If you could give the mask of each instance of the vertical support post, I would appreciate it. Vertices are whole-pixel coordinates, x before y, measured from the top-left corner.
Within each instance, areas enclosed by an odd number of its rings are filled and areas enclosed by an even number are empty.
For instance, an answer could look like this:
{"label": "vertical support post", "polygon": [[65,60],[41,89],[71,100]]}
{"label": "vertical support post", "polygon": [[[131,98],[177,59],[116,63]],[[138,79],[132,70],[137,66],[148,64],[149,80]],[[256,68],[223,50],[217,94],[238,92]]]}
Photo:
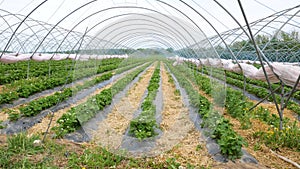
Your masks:
{"label": "vertical support post", "polygon": [[[283,112],[285,107],[284,104],[284,83],[281,81],[280,80],[281,85],[281,89],[280,100],[281,98],[280,102],[281,100],[280,105],[280,110],[279,114],[280,120],[280,124],[279,129],[282,130],[283,126]],[[275,97],[274,99],[276,99]]]}
{"label": "vertical support post", "polygon": [[245,97],[246,89],[246,78],[244,74],[243,75],[243,94]]}

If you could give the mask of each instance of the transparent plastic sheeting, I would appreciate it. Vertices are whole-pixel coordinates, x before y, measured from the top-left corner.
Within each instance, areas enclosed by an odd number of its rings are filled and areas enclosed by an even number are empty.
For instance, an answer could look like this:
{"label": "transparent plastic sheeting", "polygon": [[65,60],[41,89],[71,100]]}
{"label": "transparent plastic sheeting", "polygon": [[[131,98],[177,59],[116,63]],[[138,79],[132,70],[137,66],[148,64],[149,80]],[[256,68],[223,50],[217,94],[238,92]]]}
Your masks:
{"label": "transparent plastic sheeting", "polygon": [[[191,62],[197,65],[198,66],[202,66],[202,65],[211,67],[224,69],[224,70],[238,73],[242,73],[248,78],[258,80],[266,81],[266,77],[261,66],[259,69],[251,64],[258,63],[258,62],[246,60],[239,60],[239,64],[233,63],[236,62],[232,60],[220,59],[214,59],[210,58],[206,59],[196,59],[192,58],[188,59],[182,57],[176,56],[169,59],[174,59],[177,61],[173,64],[175,65],[181,63],[185,61]],[[264,64],[265,69],[269,80],[272,83],[277,83],[281,81],[279,80],[282,80],[284,84],[285,84],[292,87],[296,84],[297,80],[300,75],[300,68],[298,64],[296,63],[274,62],[273,62],[269,64],[271,65]],[[298,83],[296,87],[299,91],[300,87],[300,83]]]}
{"label": "transparent plastic sheeting", "polygon": [[[29,53],[33,52],[42,53],[49,53],[47,52],[60,53],[81,49],[86,50],[113,49],[118,49],[159,48],[167,48],[180,49],[195,44],[199,41],[206,41],[206,37],[198,25],[202,22],[197,19],[193,20],[181,11],[194,11],[181,2],[173,0],[171,2],[140,0],[135,3],[130,3],[124,0],[104,1],[88,1],[80,0],[75,2],[70,0],[66,0],[60,8],[58,3],[48,1],[36,9],[27,19],[25,14],[15,14],[0,7],[0,51],[8,51],[18,53]],[[52,22],[45,22],[46,18],[51,17],[41,17],[53,12]],[[57,8],[57,11],[47,8],[49,4],[53,5],[54,9]],[[194,12],[193,16],[198,16]],[[40,16],[36,15],[40,12]]]}
{"label": "transparent plastic sheeting", "polygon": [[[275,62],[294,62],[299,63],[300,59],[300,38],[299,34],[300,30],[300,7],[299,3],[294,6],[278,11],[274,11],[274,13],[270,15],[266,15],[255,21],[249,23],[253,36],[257,46],[256,46],[264,57],[264,61]],[[233,55],[239,60],[258,60],[256,50],[250,38],[250,37],[247,25],[241,22],[242,20],[237,21],[241,24],[238,27],[217,33],[212,36],[208,36],[208,40],[214,47],[214,48],[222,59],[234,59]],[[200,40],[197,44],[187,47],[197,52],[203,50],[196,45],[204,46],[208,42]],[[270,3],[266,6],[273,7]],[[246,6],[244,6],[246,12],[248,11]],[[234,12],[228,11],[232,14]],[[218,30],[217,26],[214,27]]]}
{"label": "transparent plastic sheeting", "polygon": [[[132,50],[142,48],[169,49],[181,57],[192,58],[200,58],[199,63],[216,67],[221,67],[229,71],[244,73],[246,77],[263,80],[269,79],[273,84],[281,80],[287,85],[292,86],[300,75],[299,67],[290,65],[286,62],[299,63],[300,59],[300,4],[296,3],[264,15],[254,21],[249,20],[249,24],[245,25],[239,9],[230,7],[237,5],[237,2],[225,3],[225,1],[213,1],[205,0],[201,1],[187,0],[183,1],[173,0],[164,0],[152,1],[146,0],[126,1],[122,0],[98,1],[94,0],[88,1],[74,1],[68,0],[60,6],[53,1],[48,1],[41,5],[35,4],[36,10],[30,15],[16,14],[5,9],[0,9],[0,40],[1,62],[8,63],[30,59],[40,61],[46,60],[77,59],[76,55],[49,54],[38,54],[42,53],[73,53],[80,50],[82,54],[88,53],[92,55],[81,55],[77,58],[84,60],[95,58],[102,58],[110,49],[128,49]],[[239,60],[247,60],[264,60],[267,74],[251,65],[245,63],[235,64]],[[255,10],[266,11],[267,9],[256,3],[245,1],[243,5],[248,16],[252,5],[256,6]],[[2,51],[17,53],[34,53],[32,54],[7,54]],[[52,21],[47,22],[45,18],[51,18],[55,16]],[[53,11],[46,6],[53,4]],[[249,29],[251,29],[253,37],[250,36]],[[116,57],[127,57],[127,55],[120,55]],[[42,17],[47,12],[50,16]],[[257,56],[259,50],[262,57]],[[272,8],[272,3],[267,5]],[[125,52],[112,54],[123,54]],[[231,59],[235,60],[234,64]]]}
{"label": "transparent plastic sheeting", "polygon": [[128,58],[128,56],[127,54],[121,55],[88,55],[80,54],[82,55],[70,54],[41,54],[37,53],[33,55],[31,54],[20,54],[13,53],[9,54],[5,54],[0,58],[0,62],[5,63],[15,63],[15,62],[31,60],[38,61],[57,60],[66,60],[64,59],[80,60],[99,59],[114,58]]}

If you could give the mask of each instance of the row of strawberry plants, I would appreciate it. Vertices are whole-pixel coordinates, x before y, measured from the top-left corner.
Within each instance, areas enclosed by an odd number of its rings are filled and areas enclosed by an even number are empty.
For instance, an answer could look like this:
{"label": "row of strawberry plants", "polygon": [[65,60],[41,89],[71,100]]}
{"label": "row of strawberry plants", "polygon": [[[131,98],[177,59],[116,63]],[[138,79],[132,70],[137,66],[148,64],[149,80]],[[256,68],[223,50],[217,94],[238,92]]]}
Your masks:
{"label": "row of strawberry plants", "polygon": [[116,71],[117,74],[121,72],[123,72],[123,70],[127,69],[127,67],[131,66],[131,68],[136,67],[139,65],[143,64],[144,63],[150,62],[152,61],[147,58],[131,58],[129,59],[128,59],[120,64],[118,69]]}
{"label": "row of strawberry plants", "polygon": [[[25,79],[28,75],[29,78],[34,77],[50,76],[54,76],[61,73],[62,70],[72,70],[76,65],[76,69],[82,69],[91,68],[95,67],[95,63],[100,65],[98,66],[100,70],[102,66],[111,64],[115,64],[119,63],[124,60],[123,59],[115,58],[111,59],[104,59],[100,61],[94,60],[96,61],[76,61],[76,64],[73,63],[75,62],[70,60],[58,61],[45,61],[41,62],[29,61],[24,61],[24,63],[20,62],[17,63],[7,64],[0,63],[1,65],[0,71],[3,76],[0,77],[0,85],[7,84],[17,80]],[[29,72],[28,73],[28,68],[29,68]],[[28,66],[29,63],[29,67]]]}
{"label": "row of strawberry plants", "polygon": [[112,77],[112,73],[110,72],[98,77],[97,77],[90,81],[86,81],[84,84],[76,86],[77,87],[71,88],[67,88],[65,89],[61,92],[56,92],[55,94],[45,97],[32,101],[27,105],[19,109],[21,113],[28,117],[33,116],[34,116],[39,113],[43,110],[47,109],[57,104],[58,103],[63,101],[67,99],[73,95],[77,93],[83,89],[90,87],[98,83],[108,80]]}
{"label": "row of strawberry plants", "polygon": [[[250,84],[251,84],[262,87],[268,89],[269,89],[269,87],[267,83],[259,80],[249,79],[251,78],[246,78],[246,82]],[[238,73],[237,73],[226,71],[226,76],[243,81],[244,76]],[[293,97],[299,100],[300,100],[300,91],[296,91],[293,95]],[[280,84],[273,84],[271,85],[272,89],[273,90],[274,90],[280,87]],[[284,88],[285,92],[290,92],[291,90],[291,88],[286,86]],[[276,93],[280,94],[281,91],[279,90],[277,90]]]}
{"label": "row of strawberry plants", "polygon": [[[57,104],[58,103],[63,101],[82,90],[90,87],[109,79],[113,76],[113,72],[109,72],[97,77],[96,77],[91,80],[86,81],[82,84],[77,85],[71,88],[67,88],[65,89],[61,92],[56,92],[52,95],[38,99],[32,101],[25,106],[20,107],[19,109],[21,114],[17,113],[16,114],[13,110],[7,109],[6,112],[8,113],[11,120],[16,120],[21,117],[23,115],[28,117],[33,116],[40,113],[40,111],[47,109]],[[142,63],[138,63],[136,64],[130,65],[125,67],[121,69],[122,71],[117,70],[119,74],[134,67]]]}
{"label": "row of strawberry plants", "polygon": [[26,72],[28,64],[29,64],[30,67],[35,68],[43,68],[48,69],[50,64],[50,67],[64,67],[70,65],[74,65],[75,62],[77,68],[86,68],[95,67],[95,62],[97,66],[98,65],[105,65],[114,63],[119,62],[125,60],[122,58],[106,58],[108,59],[96,60],[91,59],[86,61],[76,60],[68,60],[70,59],[62,60],[57,60],[59,61],[54,60],[40,61],[42,62],[30,60],[31,61],[24,61],[13,63],[8,64],[4,63],[0,63],[0,71],[1,73],[8,72],[14,72],[14,70],[18,70],[17,71],[21,70]]}
{"label": "row of strawberry plants", "polygon": [[21,80],[23,79],[36,77],[51,76],[55,76],[60,73],[61,73],[62,70],[70,70],[71,67],[73,67],[72,61],[71,61],[65,60],[67,61],[55,61],[57,62],[49,61],[39,62],[31,61],[27,61],[26,64],[13,63],[11,64],[4,64],[2,69],[0,71],[4,75],[0,77],[0,85],[7,84],[11,83],[17,80]]}
{"label": "row of strawberry plants", "polygon": [[[259,88],[254,86],[250,84],[246,84],[245,88],[247,92],[248,92],[260,98],[265,98],[268,94],[269,96],[269,90],[265,88]],[[236,86],[240,88],[244,88],[244,83],[243,81],[239,79],[235,79],[227,76],[226,79],[226,83]],[[293,111],[298,114],[300,114],[300,109],[299,105],[295,102],[290,100],[287,105],[287,108]],[[215,72],[211,74],[213,77],[218,79],[223,80],[224,78],[224,76],[220,74]],[[277,95],[275,95],[276,99],[279,104],[280,101],[280,97]],[[270,101],[273,101],[273,98],[271,96],[267,99]],[[204,73],[208,75],[209,75],[208,71],[205,70]]]}
{"label": "row of strawberry plants", "polygon": [[[253,107],[254,103],[247,100],[241,91],[235,90],[228,87],[226,90],[226,102],[225,106],[228,114],[234,118],[236,118],[240,121],[242,129],[248,129],[252,127],[252,124],[250,119],[254,118],[259,120],[270,126],[268,131],[259,131],[254,133],[254,137],[258,138],[268,146],[273,149],[276,149],[280,147],[288,147],[288,148],[300,150],[300,142],[297,140],[300,136],[300,130],[296,124],[298,122],[290,122],[290,119],[284,118],[283,122],[284,130],[278,130],[280,122],[279,116],[270,113],[270,111],[260,106],[250,112],[248,111]],[[202,76],[203,80],[209,81],[209,78]]]}
{"label": "row of strawberry plants", "polygon": [[[232,88],[227,88],[226,93],[227,91],[226,98],[226,107],[231,116],[235,118],[239,118],[241,119],[238,119],[243,121],[244,128],[248,128],[248,122],[244,121],[245,119],[249,119],[250,115],[248,111],[250,109],[254,106],[254,103],[246,100],[246,98],[241,91],[230,89]],[[255,117],[259,117],[260,120],[265,122],[270,125],[279,126],[279,117],[275,115],[270,113],[267,109],[263,109],[261,106],[257,106],[259,107],[253,111],[255,113]],[[232,84],[241,88],[242,88],[243,84],[242,82],[236,79],[230,78],[227,77],[231,83]],[[195,71],[198,77],[198,78],[202,78],[207,80],[208,82],[210,78],[201,75],[196,71]],[[223,78],[222,77],[222,76],[218,74],[212,74],[219,79]],[[284,120],[285,124],[289,121],[286,117]],[[245,89],[249,88],[248,89],[252,87],[251,85],[247,85]],[[259,92],[255,89],[253,90],[257,91],[252,93],[255,94]],[[261,95],[256,95],[261,97],[266,96],[263,94]],[[206,70],[205,74],[208,74]],[[219,71],[214,71],[215,73]],[[279,97],[276,98],[279,100]],[[255,111],[258,110],[259,108],[259,111]]]}
{"label": "row of strawberry plants", "polygon": [[[111,65],[117,65],[123,60],[121,59],[103,59],[105,60],[97,61],[77,61],[76,64],[75,64],[71,62],[64,62],[58,61],[61,65],[54,67],[55,68],[51,67],[51,71],[55,70],[55,72],[52,72],[50,77],[61,77],[66,76],[71,73],[69,72],[75,70],[79,72],[83,70],[87,70],[87,68],[94,70],[94,72],[98,72],[99,73],[103,72],[103,70],[107,69],[106,66]],[[46,62],[37,62],[41,65],[36,65],[38,63],[34,62],[36,66],[30,67],[30,74],[33,74],[40,69],[47,72],[48,75],[48,68],[46,64],[51,62],[52,61],[48,61]],[[12,73],[8,73],[10,72],[8,71],[3,72],[4,75],[8,75],[10,77],[14,76],[14,71],[20,71],[25,74],[27,74],[27,70],[12,70],[11,69]],[[49,78],[48,76],[44,76],[41,74],[36,75],[38,76],[29,76],[30,80],[31,79],[30,77]],[[19,82],[14,80],[14,83],[13,88],[14,86],[15,88],[18,83]],[[24,69],[27,69],[27,65],[25,65]],[[66,65],[62,65],[62,64],[67,63]],[[3,76],[0,78],[4,78]],[[25,80],[22,81],[26,81],[26,78]]]}
{"label": "row of strawberry plants", "polygon": [[62,85],[66,83],[70,83],[75,80],[89,76],[95,73],[93,72],[95,71],[81,71],[83,72],[78,72],[76,76],[71,76],[64,75],[62,72],[62,76],[58,77],[45,78],[41,78],[29,80],[22,80],[15,84],[9,87],[12,90],[9,90],[0,94],[0,104],[9,103],[19,98],[27,98],[32,95],[36,93]]}
{"label": "row of strawberry plants", "polygon": [[58,126],[56,126],[51,129],[55,131],[57,137],[62,137],[68,133],[70,133],[76,131],[81,125],[81,124],[86,122],[95,116],[99,111],[104,109],[105,106],[110,105],[114,96],[121,91],[133,80],[145,69],[149,66],[150,63],[147,64],[139,68],[128,74],[124,77],[120,79],[108,89],[105,89],[98,94],[89,98],[86,102],[83,103],[71,108],[69,111],[62,115],[62,117],[57,120]]}
{"label": "row of strawberry plants", "polygon": [[[44,90],[50,89],[66,83],[70,83],[75,80],[76,80],[93,75],[96,72],[92,69],[86,69],[88,70],[80,71],[76,71],[76,75],[72,76],[71,76],[67,73],[61,72],[61,75],[58,75],[54,77],[48,78],[47,77],[30,80],[22,80],[18,83],[10,86],[11,90],[9,90],[6,92],[0,94],[0,104],[9,103],[19,98],[26,98],[35,93],[40,92]],[[101,73],[118,68],[118,64],[116,64],[112,63],[112,64],[102,66],[98,68],[97,73]]]}
{"label": "row of strawberry plants", "polygon": [[[251,93],[260,98],[263,98],[269,95],[269,91],[267,89],[263,88],[258,88],[253,86],[249,84],[246,84],[245,88],[247,92]],[[244,87],[244,83],[242,81],[238,80],[228,77],[227,76],[226,81],[227,83],[231,84],[240,88],[242,88]],[[293,101],[289,101],[287,107],[289,109],[294,111],[295,113],[300,114],[300,108],[297,103]],[[276,99],[279,104],[280,101],[280,97],[277,95],[275,95]],[[273,101],[274,99],[271,97],[268,98],[269,101]],[[218,78],[217,76],[214,77]]]}
{"label": "row of strawberry plants", "polygon": [[[244,77],[242,74],[228,71],[225,71],[223,69],[215,68],[211,69],[211,70],[213,74],[224,74],[224,71],[225,73],[227,78],[231,78],[235,80],[244,81]],[[245,79],[248,84],[250,84],[261,87],[265,88],[268,92],[269,91],[269,87],[267,83],[260,80],[251,79],[246,77]],[[296,91],[293,95],[293,97],[299,100],[300,100],[300,91]],[[271,84],[272,91],[282,86],[279,85],[281,84]],[[202,67],[201,69],[202,72],[209,75],[210,74],[207,70],[206,67]],[[291,87],[287,86],[284,87],[285,92],[291,92]],[[191,68],[198,70],[198,68],[193,64],[189,64]],[[281,90],[277,90],[276,93],[279,94],[280,94]]]}
{"label": "row of strawberry plants", "polygon": [[183,66],[174,67],[169,63],[168,66],[173,74],[175,75],[178,80],[179,84],[185,89],[189,97],[190,101],[194,107],[198,108],[198,114],[202,117],[203,121],[201,124],[201,126],[209,129],[211,131],[207,133],[216,140],[220,147],[222,154],[233,160],[233,159],[240,158],[242,154],[241,147],[246,144],[243,138],[239,135],[232,129],[232,125],[229,120],[225,118],[216,111],[212,110],[211,105],[212,105],[207,98],[201,95],[193,88],[192,84],[187,81],[186,77],[190,76],[194,73],[190,71],[190,70]]}
{"label": "row of strawberry plants", "polygon": [[144,61],[140,61],[136,62],[124,67],[119,67],[117,70],[116,68],[115,74],[119,74],[125,71],[139,66],[145,63]]}
{"label": "row of strawberry plants", "polygon": [[[195,73],[189,73],[185,75],[187,76],[187,78],[191,80],[191,82],[198,85],[199,89],[200,90],[204,91],[206,94],[211,95],[213,89],[212,88],[210,85],[211,82],[209,80],[207,81],[206,79],[200,78],[202,77],[197,75],[199,74]],[[189,65],[192,66],[194,65]],[[197,67],[192,67],[195,68]]]}
{"label": "row of strawberry plants", "polygon": [[160,64],[158,64],[150,80],[150,82],[147,88],[148,92],[147,96],[146,97],[142,103],[141,106],[142,111],[139,116],[134,119],[130,121],[130,125],[129,132],[131,134],[135,137],[141,140],[142,139],[148,138],[157,135],[156,131],[155,133],[155,129],[157,126],[155,117],[156,111],[156,107],[153,103],[153,101],[156,97],[159,86],[160,78]]}
{"label": "row of strawberry plants", "polygon": [[34,70],[37,69],[39,70],[48,69],[48,68],[50,64],[52,68],[64,66],[63,67],[72,65],[72,61],[70,60],[63,60],[61,61],[44,61],[40,62],[32,61],[24,61],[13,63],[8,64],[2,63],[0,63],[0,72],[3,73],[11,74],[20,73],[27,73],[28,65],[29,63],[30,69]]}

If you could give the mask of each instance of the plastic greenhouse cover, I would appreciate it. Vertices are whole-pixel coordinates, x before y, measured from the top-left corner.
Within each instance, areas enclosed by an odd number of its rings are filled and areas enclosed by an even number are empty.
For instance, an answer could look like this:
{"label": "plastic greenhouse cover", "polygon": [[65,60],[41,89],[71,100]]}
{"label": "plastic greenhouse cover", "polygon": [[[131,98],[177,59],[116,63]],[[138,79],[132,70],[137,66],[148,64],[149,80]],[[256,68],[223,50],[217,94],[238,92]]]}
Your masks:
{"label": "plastic greenhouse cover", "polygon": [[21,61],[33,60],[38,61],[57,60],[71,59],[75,60],[82,60],[97,59],[116,58],[128,58],[128,56],[127,54],[123,55],[85,55],[87,54],[82,55],[70,54],[43,54],[37,53],[32,56],[32,54],[24,54],[12,53],[8,53],[10,54],[5,54],[0,58],[0,62],[5,63],[15,63]]}
{"label": "plastic greenhouse cover", "polygon": [[[254,66],[248,63],[257,63],[257,62],[246,60],[239,60],[239,65],[235,63],[234,64],[232,60],[218,59],[214,59],[210,58],[208,59],[199,59],[202,65],[220,68],[222,68],[225,70],[238,73],[243,73],[247,78],[265,81],[267,81],[262,67],[258,69]],[[281,80],[283,81],[285,85],[293,87],[295,84],[300,74],[300,66],[296,66],[299,64],[297,63],[273,62],[275,63],[270,63],[272,67],[272,70],[268,65],[264,65],[265,70],[269,80],[272,83],[277,83]],[[184,60],[185,61],[189,61],[195,63],[199,63],[195,61],[198,59],[193,60],[189,59],[175,57],[176,62],[172,65],[176,65],[180,63]],[[299,90],[300,88],[300,83],[298,83],[296,88]],[[278,75],[279,79],[277,77]]]}

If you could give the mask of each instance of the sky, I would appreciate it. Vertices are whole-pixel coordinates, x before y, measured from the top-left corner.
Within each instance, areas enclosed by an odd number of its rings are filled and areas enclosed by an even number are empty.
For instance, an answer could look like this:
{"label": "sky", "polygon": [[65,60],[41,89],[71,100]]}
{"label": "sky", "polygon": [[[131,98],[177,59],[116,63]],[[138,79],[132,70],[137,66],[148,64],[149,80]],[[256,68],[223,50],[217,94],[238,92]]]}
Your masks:
{"label": "sky", "polygon": [[[105,8],[120,6],[138,6],[151,9],[154,9],[164,14],[173,16],[182,22],[184,21],[186,26],[193,30],[198,30],[197,26],[202,30],[198,33],[202,36],[211,36],[216,35],[216,31],[202,18],[196,13],[178,0],[160,0],[169,3],[182,11],[186,16],[168,6],[155,0],[99,0],[84,7],[68,17],[58,25],[64,28],[70,29],[85,17],[97,11],[107,9]],[[53,24],[55,24],[72,11],[91,0],[49,0],[30,15],[31,18]],[[194,8],[212,24],[218,32],[223,32],[238,26],[230,16],[219,6],[212,0],[183,0]],[[300,4],[299,0],[241,0],[248,20],[251,22],[270,15],[278,11],[293,7]],[[83,33],[87,28],[91,27],[96,23],[104,20],[115,15],[120,15],[126,13],[151,13],[152,11],[133,8],[117,8],[110,10],[106,10],[89,18],[76,27],[75,30]],[[12,13],[26,15],[39,4],[43,2],[43,0],[0,0],[0,9],[8,11]],[[216,0],[225,8],[243,25],[245,25],[245,23],[239,6],[237,0]],[[88,33],[92,35],[95,35],[105,27],[117,21],[115,20],[108,20]],[[174,22],[174,29],[178,29],[178,27]],[[187,16],[192,18],[193,22],[186,17]],[[14,22],[12,18],[9,22]],[[1,11],[0,14],[4,14]]]}

